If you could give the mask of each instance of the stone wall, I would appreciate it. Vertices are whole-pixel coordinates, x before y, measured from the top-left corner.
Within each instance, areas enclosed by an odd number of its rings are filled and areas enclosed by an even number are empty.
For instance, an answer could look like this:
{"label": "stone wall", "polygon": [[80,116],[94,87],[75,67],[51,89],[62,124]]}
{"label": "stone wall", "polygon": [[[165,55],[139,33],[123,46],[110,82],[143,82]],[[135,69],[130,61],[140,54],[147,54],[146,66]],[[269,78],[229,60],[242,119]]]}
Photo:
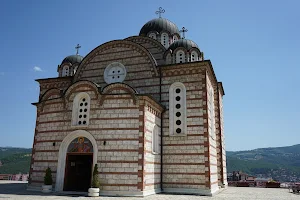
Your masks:
{"label": "stone wall", "polygon": [[[203,191],[209,192],[209,188],[206,184],[208,177],[206,177],[206,170],[208,170],[205,165],[207,161],[206,155],[208,139],[205,135],[205,128],[204,123],[206,119],[204,118],[206,111],[205,107],[206,102],[203,96],[205,96],[205,71],[202,64],[198,63],[192,64],[184,64],[162,68],[162,102],[166,109],[163,118],[163,187],[164,191],[177,192],[201,193]],[[169,89],[171,84],[176,82],[180,82],[184,84],[186,88],[187,124],[187,136],[170,136],[169,133]]]}

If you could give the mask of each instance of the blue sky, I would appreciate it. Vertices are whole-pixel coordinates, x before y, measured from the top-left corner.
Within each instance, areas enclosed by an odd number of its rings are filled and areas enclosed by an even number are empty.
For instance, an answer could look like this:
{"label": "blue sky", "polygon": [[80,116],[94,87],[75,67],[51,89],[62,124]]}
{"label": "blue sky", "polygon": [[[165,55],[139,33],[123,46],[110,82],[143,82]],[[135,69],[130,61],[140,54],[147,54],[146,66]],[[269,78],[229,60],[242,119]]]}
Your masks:
{"label": "blue sky", "polygon": [[142,1],[138,0],[132,1],[113,0],[107,1],[25,1],[5,0],[1,2],[0,13],[0,56],[1,60],[0,71],[1,96],[0,101],[0,131],[1,135],[0,146],[32,147],[36,115],[36,108],[30,104],[38,100],[38,84],[35,79],[57,76],[57,65],[67,56],[75,53],[75,47],[78,42],[82,46],[79,53],[84,56],[99,45],[110,40],[121,39],[134,35],[138,35],[140,28],[148,21],[156,17],[155,12],[161,5],[166,11],[162,16],[176,23],[179,28],[185,26],[188,30],[185,37],[196,42],[204,53],[206,59],[211,59],[218,81],[222,81],[225,89],[224,106],[225,133],[227,150],[245,150],[263,147],[285,146],[300,143],[300,116],[299,70],[300,36],[299,13],[300,1],[294,0],[282,1],[260,0],[244,1],[233,0],[221,1],[196,0],[190,1]]}

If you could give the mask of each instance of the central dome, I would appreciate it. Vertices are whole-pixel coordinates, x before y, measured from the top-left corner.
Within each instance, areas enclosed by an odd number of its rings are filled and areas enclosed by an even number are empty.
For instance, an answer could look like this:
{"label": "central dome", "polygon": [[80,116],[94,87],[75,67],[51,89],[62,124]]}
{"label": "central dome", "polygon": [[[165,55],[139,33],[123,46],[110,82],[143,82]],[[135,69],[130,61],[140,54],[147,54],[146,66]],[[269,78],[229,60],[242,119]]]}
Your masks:
{"label": "central dome", "polygon": [[174,23],[164,18],[157,18],[151,20],[144,25],[140,31],[139,35],[142,36],[147,36],[148,33],[153,31],[154,32],[161,33],[161,31],[165,31],[172,35],[176,33],[176,34],[180,35],[178,28]]}

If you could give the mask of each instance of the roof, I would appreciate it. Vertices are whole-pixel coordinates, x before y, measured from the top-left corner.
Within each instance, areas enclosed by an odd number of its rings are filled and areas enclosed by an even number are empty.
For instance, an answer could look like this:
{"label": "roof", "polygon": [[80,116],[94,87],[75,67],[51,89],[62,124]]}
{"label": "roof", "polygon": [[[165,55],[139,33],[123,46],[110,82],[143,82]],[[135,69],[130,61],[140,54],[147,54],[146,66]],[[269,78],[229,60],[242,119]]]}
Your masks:
{"label": "roof", "polygon": [[63,60],[61,64],[65,63],[69,63],[73,65],[73,64],[78,63],[80,63],[83,59],[83,57],[79,55],[71,55],[69,56],[68,56]]}
{"label": "roof", "polygon": [[198,45],[194,42],[192,40],[184,39],[180,39],[176,41],[170,45],[168,49],[174,51],[176,48],[181,47],[186,48],[184,49],[190,50],[192,48],[197,48],[199,49]]}
{"label": "roof", "polygon": [[157,18],[149,21],[141,28],[139,35],[142,36],[147,36],[148,33],[152,31],[160,33],[160,32],[164,31],[168,32],[172,35],[176,33],[176,34],[180,35],[178,28],[175,24],[167,19],[163,18]]}

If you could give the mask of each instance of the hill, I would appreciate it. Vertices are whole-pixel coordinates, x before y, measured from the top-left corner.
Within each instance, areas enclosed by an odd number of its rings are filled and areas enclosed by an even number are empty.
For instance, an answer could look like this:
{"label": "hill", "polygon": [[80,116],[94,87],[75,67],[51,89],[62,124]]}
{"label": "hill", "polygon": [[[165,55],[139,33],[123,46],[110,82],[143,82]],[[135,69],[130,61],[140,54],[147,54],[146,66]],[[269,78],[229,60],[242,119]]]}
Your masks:
{"label": "hill", "polygon": [[274,179],[281,181],[300,181],[300,144],[296,145],[284,147],[263,148],[246,151],[235,151],[237,152],[229,151],[227,153],[227,172],[238,171],[242,171],[252,175],[258,176],[271,177]]}
{"label": "hill", "polygon": [[[284,147],[263,148],[246,151],[227,151],[227,172],[238,171],[242,171],[255,176],[271,177],[274,179],[281,181],[300,181],[300,144],[296,145]],[[0,160],[2,164],[0,167],[0,174],[24,173],[28,173],[30,164],[31,154],[31,149],[22,148],[4,147],[0,147]]]}
{"label": "hill", "polygon": [[0,147],[0,159],[1,163],[0,170],[0,174],[9,174],[24,173],[28,173],[29,171],[30,162],[31,156],[31,149],[22,148],[4,147]]}

